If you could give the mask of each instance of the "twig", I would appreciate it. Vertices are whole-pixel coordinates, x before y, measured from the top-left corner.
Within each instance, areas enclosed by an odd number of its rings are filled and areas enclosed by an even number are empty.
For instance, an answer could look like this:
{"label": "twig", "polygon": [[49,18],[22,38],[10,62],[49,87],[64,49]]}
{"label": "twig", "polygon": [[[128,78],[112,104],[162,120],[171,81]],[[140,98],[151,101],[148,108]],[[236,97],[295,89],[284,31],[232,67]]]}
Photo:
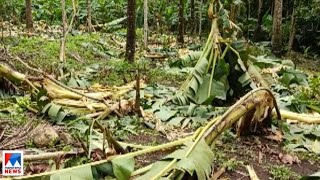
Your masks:
{"label": "twig", "polygon": [[[72,0],[73,11],[73,15],[70,21],[70,22],[69,26],[68,26],[66,31],[63,32],[63,36],[61,40],[60,54],[59,58],[60,60],[60,62],[65,62],[65,47],[66,39],[68,34],[72,28],[72,27],[74,20],[75,17],[77,13],[76,10],[75,0]],[[66,23],[64,20],[63,26],[65,31],[65,24],[66,26],[65,22]],[[62,17],[65,18],[67,17]],[[65,9],[64,10],[65,12]]]}
{"label": "twig", "polygon": [[251,180],[260,180],[257,175],[252,166],[247,165],[246,168],[248,170],[249,174]]}
{"label": "twig", "polygon": [[83,63],[83,61],[80,56],[79,54],[75,54],[70,52],[71,53],[67,53],[77,61],[81,63]]}
{"label": "twig", "polygon": [[226,170],[226,166],[225,165],[221,167],[220,167],[218,171],[212,175],[211,180],[217,180]]}
{"label": "twig", "polygon": [[113,138],[108,128],[105,127],[100,124],[96,118],[95,123],[101,131],[105,133],[106,138],[109,144],[113,145],[114,149],[115,149],[117,153],[118,152],[122,154],[124,154],[128,152]]}

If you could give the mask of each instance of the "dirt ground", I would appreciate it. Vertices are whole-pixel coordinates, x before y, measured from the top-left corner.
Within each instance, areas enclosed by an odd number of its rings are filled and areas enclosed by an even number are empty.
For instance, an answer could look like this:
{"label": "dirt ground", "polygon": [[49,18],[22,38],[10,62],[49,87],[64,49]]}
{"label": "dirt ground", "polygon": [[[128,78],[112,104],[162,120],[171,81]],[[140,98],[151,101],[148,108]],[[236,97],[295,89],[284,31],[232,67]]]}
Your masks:
{"label": "dirt ground", "polygon": [[[247,180],[251,180],[245,167],[245,165],[252,165],[258,177],[263,180],[275,179],[270,172],[270,168],[280,166],[288,167],[292,173],[298,176],[291,175],[293,176],[287,179],[296,179],[300,176],[309,175],[317,172],[320,168],[320,162],[312,159],[308,159],[292,153],[284,151],[282,147],[283,144],[270,140],[260,136],[249,136],[236,139],[237,138],[230,138],[225,142],[218,140],[214,150],[217,157],[217,161],[213,163],[213,174],[220,169],[221,165],[220,161],[227,161],[233,159],[237,162],[235,167],[231,170],[226,170],[220,177],[220,179],[227,179],[234,180],[238,179]],[[136,159],[138,163],[137,167],[142,167],[150,164],[164,157],[174,150],[165,150],[154,153],[138,157]],[[146,135],[139,135],[135,136],[131,136],[128,140],[132,143],[148,145],[153,142],[162,143],[169,142],[163,137],[158,135],[154,136]]]}
{"label": "dirt ground", "polygon": [[[234,158],[239,161],[241,161],[246,165],[252,165],[259,178],[262,180],[272,179],[270,171],[270,167],[274,166],[283,165],[289,168],[293,172],[300,176],[309,175],[317,172],[320,168],[320,162],[312,162],[312,160],[298,158],[299,156],[289,152],[285,152],[281,147],[282,145],[281,143],[277,143],[262,137],[256,137],[251,137],[240,138],[242,140],[236,140],[234,139],[226,144],[222,145],[217,145],[217,147],[225,153],[229,159]],[[221,176],[230,179],[250,179],[247,174],[247,170],[242,166],[238,166],[234,171],[228,171]],[[293,157],[293,162],[284,162],[287,160],[282,156],[286,156],[290,158]],[[290,179],[295,179],[295,177],[291,177]]]}

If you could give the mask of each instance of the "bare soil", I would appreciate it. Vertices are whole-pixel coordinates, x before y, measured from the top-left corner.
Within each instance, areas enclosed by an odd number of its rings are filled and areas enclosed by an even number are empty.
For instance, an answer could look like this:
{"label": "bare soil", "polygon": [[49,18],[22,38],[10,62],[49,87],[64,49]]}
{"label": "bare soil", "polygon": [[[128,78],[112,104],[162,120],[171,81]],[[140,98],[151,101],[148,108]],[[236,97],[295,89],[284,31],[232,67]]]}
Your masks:
{"label": "bare soil", "polygon": [[[218,141],[216,147],[218,154],[221,153],[226,155],[225,160],[234,159],[238,162],[241,162],[232,170],[227,170],[221,175],[220,179],[228,179],[232,180],[236,179],[249,180],[250,178],[244,165],[251,165],[260,179],[265,180],[274,179],[269,171],[272,166],[283,165],[289,168],[294,173],[301,176],[308,175],[318,172],[320,168],[320,162],[315,162],[311,159],[298,158],[296,154],[284,151],[282,147],[282,144],[265,138],[261,136],[250,136],[237,139],[233,138],[228,140],[228,142],[224,142]],[[150,164],[164,157],[174,150],[166,150],[148,154],[136,158],[137,162],[138,162],[137,167],[142,167]],[[135,143],[145,145],[156,142],[164,143],[169,141],[159,135],[138,135],[136,136],[132,136],[128,139],[131,143]],[[294,157],[299,162],[292,162],[292,164],[284,163],[280,156],[287,155],[290,157]],[[214,174],[223,165],[214,163],[213,165],[214,169]],[[289,179],[296,179],[298,178],[293,176]]]}
{"label": "bare soil", "polygon": [[[274,142],[263,137],[257,137],[252,136],[248,137],[244,137],[239,140],[233,139],[229,142],[216,146],[220,149],[227,155],[228,159],[234,158],[239,161],[243,161],[243,165],[252,165],[256,173],[261,180],[266,180],[273,179],[269,171],[271,166],[279,165],[283,165],[287,167],[294,173],[301,176],[308,175],[315,173],[320,170],[320,162],[313,162],[306,159],[299,159],[298,156],[292,153],[284,151],[281,143]],[[250,179],[247,171],[244,166],[240,165],[233,171],[226,171],[222,176],[222,178],[233,179]],[[283,162],[284,160],[280,158],[282,155],[286,155],[297,158],[297,162],[292,162],[292,164]],[[289,179],[295,179],[298,177],[292,177]]]}

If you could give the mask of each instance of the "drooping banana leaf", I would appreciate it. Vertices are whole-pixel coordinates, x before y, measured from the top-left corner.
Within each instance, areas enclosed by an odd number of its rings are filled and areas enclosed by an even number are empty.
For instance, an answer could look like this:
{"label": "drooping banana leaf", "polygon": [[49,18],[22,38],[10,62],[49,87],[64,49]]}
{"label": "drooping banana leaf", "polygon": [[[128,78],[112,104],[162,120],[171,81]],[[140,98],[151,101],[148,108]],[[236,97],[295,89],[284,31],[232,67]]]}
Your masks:
{"label": "drooping banana leaf", "polygon": [[[226,40],[221,35],[224,28],[220,29],[220,27],[225,27],[229,22],[223,8],[219,8],[221,12],[217,12],[216,17],[212,19],[212,25],[210,34],[199,58],[194,68],[175,96],[172,102],[182,105],[186,105],[190,103],[205,104],[211,103],[213,100],[217,99],[226,100],[226,96],[233,94],[240,96],[245,92],[245,88],[252,82],[251,78],[247,73],[247,65],[248,53],[246,43],[243,41],[231,41],[230,39]],[[214,5],[210,5],[210,9],[217,5],[213,1]],[[220,17],[221,14],[225,14],[224,15]]]}
{"label": "drooping banana leaf", "polygon": [[[181,179],[184,177],[180,175],[186,173],[187,173],[191,176],[196,175],[198,179],[208,179],[211,171],[211,167],[214,157],[214,155],[210,148],[203,139],[198,142],[196,146],[194,146],[194,142],[190,141],[185,143],[185,145],[180,149],[175,151],[153,165],[151,169],[145,174],[136,179],[138,180],[151,179],[157,179],[165,177],[172,179]],[[179,173],[174,173],[176,171]]]}

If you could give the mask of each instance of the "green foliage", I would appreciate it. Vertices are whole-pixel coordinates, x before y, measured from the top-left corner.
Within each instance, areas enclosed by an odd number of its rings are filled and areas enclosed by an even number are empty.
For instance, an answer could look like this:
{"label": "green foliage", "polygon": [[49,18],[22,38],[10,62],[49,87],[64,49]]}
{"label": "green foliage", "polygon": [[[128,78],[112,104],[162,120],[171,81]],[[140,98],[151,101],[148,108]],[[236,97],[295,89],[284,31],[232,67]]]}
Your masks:
{"label": "green foliage", "polygon": [[298,175],[297,175],[293,172],[287,167],[283,165],[277,166],[279,165],[277,165],[269,167],[269,171],[272,176],[275,180],[289,180],[291,178],[298,178]]}
{"label": "green foliage", "polygon": [[294,83],[298,85],[308,86],[307,77],[307,75],[305,73],[297,71],[298,70],[290,69],[282,69],[279,73],[279,74],[281,77],[279,81],[285,85],[285,86],[289,86],[289,85]]}
{"label": "green foliage", "polygon": [[42,114],[44,114],[48,115],[50,119],[54,122],[58,124],[62,122],[69,114],[62,109],[62,106],[56,104],[52,102],[50,103],[49,103],[45,106],[44,107],[41,111]]}
{"label": "green foliage", "polygon": [[[151,179],[155,177],[161,178],[165,176],[177,179],[182,179],[184,174],[187,173],[192,176],[195,172],[198,179],[208,179],[211,171],[211,164],[214,158],[214,154],[204,140],[199,140],[201,141],[194,146],[192,145],[196,142],[187,142],[184,147],[173,152],[160,161],[156,162],[148,172],[142,176],[137,179]],[[162,172],[161,169],[166,169],[166,172]],[[177,171],[177,173],[170,174],[170,172],[174,172]],[[165,175],[168,171],[170,175]]]}
{"label": "green foliage", "polygon": [[88,163],[88,165],[77,166],[79,167],[75,169],[71,168],[66,171],[61,171],[55,174],[50,176],[50,180],[55,180],[72,179],[93,179],[93,176],[91,171],[91,167]]}
{"label": "green foliage", "polygon": [[[141,100],[142,106],[146,112],[150,112],[154,113],[157,118],[163,122],[176,127],[183,127],[181,128],[187,127],[196,128],[207,123],[207,120],[213,117],[215,117],[223,113],[227,109],[223,108],[214,107],[210,105],[199,105],[193,104],[181,106],[170,103],[165,103],[167,98],[171,98],[174,94],[177,88],[170,87],[166,87],[158,84],[155,84],[151,86],[147,86],[144,90],[144,94],[153,97],[151,98],[146,98]],[[151,123],[155,123],[154,121]]]}
{"label": "green foliage", "polygon": [[125,116],[122,118],[112,118],[105,122],[103,123],[108,127],[113,130],[113,135],[119,139],[125,139],[131,135],[137,135],[139,129],[138,129],[140,124],[139,119],[133,116]]}
{"label": "green foliage", "polygon": [[288,128],[286,133],[285,134],[286,145],[285,147],[290,150],[293,151],[311,152],[316,154],[320,154],[320,126],[302,125],[288,125]]}
{"label": "green foliage", "polygon": [[[11,48],[12,54],[17,55],[21,55],[31,58],[30,63],[39,68],[47,72],[56,72],[59,65],[59,61],[60,43],[59,39],[51,40],[45,39],[40,37],[36,37],[30,38],[19,37],[17,44],[13,44]],[[92,64],[93,61],[96,60],[95,56],[95,52],[91,51],[86,48],[80,45],[85,42],[89,42],[93,43],[99,39],[99,35],[89,34],[78,36],[69,36],[67,39],[66,50],[67,60],[66,69],[79,69],[85,65]],[[81,59],[85,59],[84,64],[80,63],[69,55],[69,53],[76,53],[81,54]],[[18,70],[25,72],[26,69],[22,65],[17,65]]]}
{"label": "green foliage", "polygon": [[134,169],[134,159],[132,158],[116,158],[111,161],[112,162],[113,170],[115,177],[119,180],[125,180],[129,179],[130,176]]}

